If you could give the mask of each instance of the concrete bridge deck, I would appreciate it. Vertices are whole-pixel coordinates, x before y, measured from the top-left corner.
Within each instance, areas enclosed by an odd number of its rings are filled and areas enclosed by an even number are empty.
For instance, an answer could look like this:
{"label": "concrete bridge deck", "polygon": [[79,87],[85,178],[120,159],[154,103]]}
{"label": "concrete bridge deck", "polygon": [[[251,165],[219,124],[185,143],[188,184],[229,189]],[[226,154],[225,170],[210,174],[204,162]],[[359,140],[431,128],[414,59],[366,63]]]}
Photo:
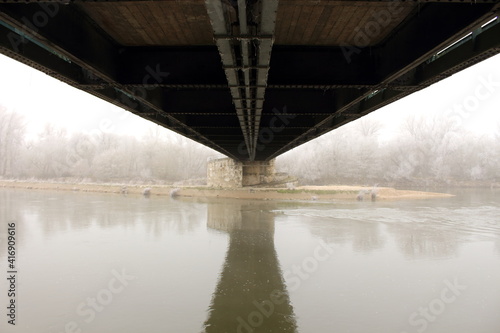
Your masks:
{"label": "concrete bridge deck", "polygon": [[452,1],[428,0],[419,1],[295,0],[162,0],[155,1],[81,0],[0,0],[0,52],[27,64],[67,83],[212,148],[238,161],[267,161],[299,145],[432,84],[500,52],[499,0]]}

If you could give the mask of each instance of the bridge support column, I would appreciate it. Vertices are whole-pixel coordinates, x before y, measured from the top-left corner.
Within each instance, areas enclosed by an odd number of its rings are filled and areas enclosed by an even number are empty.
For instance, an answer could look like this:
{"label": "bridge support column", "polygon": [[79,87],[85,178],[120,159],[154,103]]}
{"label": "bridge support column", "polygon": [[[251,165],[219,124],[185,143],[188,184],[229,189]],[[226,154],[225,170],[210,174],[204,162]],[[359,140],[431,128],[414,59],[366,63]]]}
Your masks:
{"label": "bridge support column", "polygon": [[265,161],[240,162],[229,158],[213,159],[209,161],[207,167],[207,185],[211,187],[231,188],[238,187],[263,185],[271,183],[275,181],[275,160]]}
{"label": "bridge support column", "polygon": [[243,162],[243,170],[242,185],[246,186],[265,185],[274,182],[275,178],[275,159],[268,161],[261,161]]}

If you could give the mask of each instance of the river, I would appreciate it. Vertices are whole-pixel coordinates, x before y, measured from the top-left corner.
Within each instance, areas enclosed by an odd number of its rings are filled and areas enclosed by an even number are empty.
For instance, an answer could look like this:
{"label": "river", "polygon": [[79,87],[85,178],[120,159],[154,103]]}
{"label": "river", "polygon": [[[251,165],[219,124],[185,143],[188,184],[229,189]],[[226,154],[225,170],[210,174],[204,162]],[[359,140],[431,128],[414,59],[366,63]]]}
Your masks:
{"label": "river", "polygon": [[[188,198],[145,197],[73,192],[0,189],[0,287],[1,313],[0,332],[35,333],[87,332],[92,333],[218,332],[385,333],[499,333],[500,328],[500,191],[486,190],[450,191],[455,197],[429,200],[362,202],[286,202]],[[14,224],[16,243],[15,266],[16,272],[15,297],[7,297],[9,286],[7,237],[9,223]],[[8,323],[10,298],[15,300],[15,326]]]}

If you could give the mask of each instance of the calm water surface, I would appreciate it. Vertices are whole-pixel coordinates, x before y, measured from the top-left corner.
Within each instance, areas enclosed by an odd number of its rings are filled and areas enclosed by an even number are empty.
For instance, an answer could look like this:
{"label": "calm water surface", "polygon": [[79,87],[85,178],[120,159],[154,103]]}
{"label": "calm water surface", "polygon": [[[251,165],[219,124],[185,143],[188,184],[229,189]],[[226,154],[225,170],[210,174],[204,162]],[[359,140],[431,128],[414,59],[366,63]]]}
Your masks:
{"label": "calm water surface", "polygon": [[[1,313],[0,332],[36,333],[85,332],[97,333],[166,332],[234,332],[238,333],[275,332],[331,333],[342,332],[400,333],[423,332],[500,333],[500,191],[463,191],[453,198],[394,202],[351,202],[323,203],[151,198],[128,196],[0,189],[0,287]],[[7,324],[7,262],[6,235],[8,222],[16,222],[18,254],[17,309],[16,327]]]}

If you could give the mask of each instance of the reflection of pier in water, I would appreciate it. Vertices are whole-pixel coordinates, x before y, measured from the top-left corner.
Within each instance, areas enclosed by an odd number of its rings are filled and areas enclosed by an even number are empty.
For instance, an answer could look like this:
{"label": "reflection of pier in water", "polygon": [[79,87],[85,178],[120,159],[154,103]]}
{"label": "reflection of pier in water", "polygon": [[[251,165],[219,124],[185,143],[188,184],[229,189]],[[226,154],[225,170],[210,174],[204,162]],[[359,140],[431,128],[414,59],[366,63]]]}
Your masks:
{"label": "reflection of pier in water", "polygon": [[235,332],[240,333],[263,332],[296,332],[296,325],[293,311],[282,275],[274,245],[274,216],[266,209],[262,209],[261,204],[235,203],[212,203],[208,205],[208,228],[229,232],[230,240],[223,268],[210,306],[208,318],[205,323],[205,332]]}

